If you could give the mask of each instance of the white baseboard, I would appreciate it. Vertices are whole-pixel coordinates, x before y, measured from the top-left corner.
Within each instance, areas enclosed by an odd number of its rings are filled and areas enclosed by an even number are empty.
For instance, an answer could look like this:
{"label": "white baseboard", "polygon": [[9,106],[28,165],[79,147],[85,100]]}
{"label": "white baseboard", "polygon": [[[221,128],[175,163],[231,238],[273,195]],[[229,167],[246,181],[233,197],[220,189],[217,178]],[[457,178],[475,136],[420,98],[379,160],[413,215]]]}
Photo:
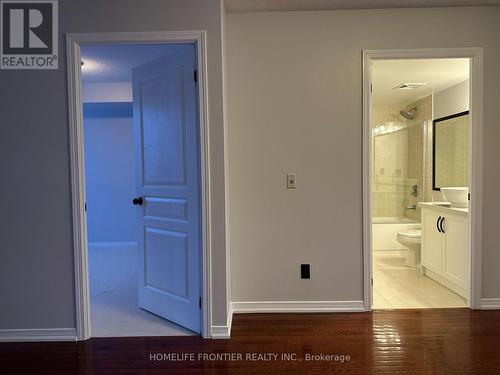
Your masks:
{"label": "white baseboard", "polygon": [[129,242],[89,242],[88,245],[89,248],[98,248],[100,249],[105,248],[109,248],[130,247],[137,247],[137,242],[131,241]]}
{"label": "white baseboard", "polygon": [[491,310],[500,309],[500,298],[482,298],[481,300],[481,304],[480,309],[487,310]]}
{"label": "white baseboard", "polygon": [[212,326],[211,335],[212,333],[212,339],[229,339],[230,337],[230,327],[226,326]]}
{"label": "white baseboard", "polygon": [[214,339],[229,339],[230,337],[232,325],[233,311],[232,305],[231,303],[228,314],[227,325],[223,326],[212,326],[211,333],[211,338]]}
{"label": "white baseboard", "polygon": [[48,329],[4,329],[0,330],[0,342],[15,342],[38,341],[76,341],[76,328],[50,328]]}
{"label": "white baseboard", "polygon": [[327,312],[360,312],[365,311],[364,307],[364,303],[361,299],[360,301],[263,301],[233,302],[232,304],[232,308],[235,313],[304,313]]}

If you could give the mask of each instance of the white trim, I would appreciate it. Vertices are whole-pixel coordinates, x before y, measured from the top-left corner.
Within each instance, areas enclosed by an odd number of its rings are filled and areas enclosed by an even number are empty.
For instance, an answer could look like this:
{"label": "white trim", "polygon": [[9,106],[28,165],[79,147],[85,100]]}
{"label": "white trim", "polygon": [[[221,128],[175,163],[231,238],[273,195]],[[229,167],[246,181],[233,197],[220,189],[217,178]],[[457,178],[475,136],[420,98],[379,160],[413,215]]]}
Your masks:
{"label": "white trim", "polygon": [[204,30],[194,31],[126,32],[116,33],[87,33],[67,34],[66,40],[67,46],[68,91],[70,139],[72,196],[75,280],[76,318],[76,328],[78,340],[85,340],[90,337],[89,308],[88,261],[87,255],[88,251],[86,221],[84,208],[85,200],[85,184],[83,138],[83,123],[81,93],[81,72],[80,45],[90,44],[195,43],[197,47],[198,69],[198,92],[200,135],[200,151],[202,223],[202,284],[202,337],[207,338],[211,337],[212,305],[211,282],[211,259],[210,184],[209,133],[207,71],[207,58],[206,35]]}
{"label": "white trim", "polygon": [[234,313],[306,313],[329,312],[360,312],[364,311],[364,305],[363,301],[250,301],[246,302],[232,302],[231,306]]}
{"label": "white trim", "polygon": [[481,309],[486,310],[496,310],[500,309],[500,298],[482,298],[481,301]]}
{"label": "white trim", "polygon": [[0,342],[15,342],[38,341],[76,341],[76,328],[50,328],[48,329],[4,329],[0,330]]}
{"label": "white trim", "polygon": [[471,132],[471,164],[470,183],[471,199],[469,212],[470,238],[470,265],[469,296],[468,301],[469,307],[474,309],[481,307],[481,273],[482,215],[483,157],[482,153],[483,135],[483,47],[470,47],[464,48],[409,49],[405,50],[363,50],[363,259],[364,272],[363,270],[364,309],[368,311],[372,310],[373,293],[371,285],[372,274],[371,207],[371,131],[370,124],[371,98],[370,90],[371,78],[370,61],[375,60],[434,58],[470,58],[470,100]]}
{"label": "white trim", "polygon": [[77,339],[82,340],[90,338],[90,315],[89,302],[88,259],[87,236],[85,205],[86,199],[83,145],[83,120],[81,90],[81,65],[79,45],[68,35],[66,40],[67,44],[68,96],[71,169],[72,206],[73,242],[75,277],[75,295],[76,327]]}
{"label": "white trim", "polygon": [[472,125],[470,131],[471,146],[470,155],[471,161],[469,169],[470,182],[469,182],[471,198],[469,212],[470,261],[469,276],[469,297],[468,301],[470,309],[480,308],[481,304],[482,257],[482,227],[483,205],[483,86],[483,48],[476,48],[468,53],[471,58],[470,71],[470,87],[469,91],[470,103],[470,120]]}
{"label": "white trim", "polygon": [[212,330],[211,331],[212,335],[212,339],[229,339],[231,334],[232,324],[233,312],[232,305],[231,305],[228,312],[228,316],[227,325],[223,326],[212,326]]}
{"label": "white trim", "polygon": [[234,312],[233,307],[231,302],[229,305],[228,318],[228,325],[227,323],[229,330],[229,335],[231,332],[232,327],[232,323]]}
{"label": "white trim", "polygon": [[362,181],[363,185],[363,216],[362,220],[363,230],[363,267],[364,271],[363,280],[364,310],[371,311],[373,304],[373,294],[372,287],[373,273],[372,242],[372,221],[371,198],[372,183],[371,180],[372,171],[371,160],[372,149],[370,120],[371,96],[371,65],[368,51],[363,51],[363,128],[362,153],[363,165],[362,169],[363,173],[363,177]]}
{"label": "white trim", "polygon": [[[231,247],[230,234],[230,219],[229,176],[229,166],[228,123],[227,85],[226,42],[226,16],[224,2],[223,0],[221,3],[221,39],[222,63],[222,74],[223,108],[223,118],[224,148],[224,168],[225,190],[225,218],[226,266],[226,279],[230,280],[230,252]],[[228,320],[232,320],[232,311],[230,298],[231,294],[231,283],[226,281],[226,307],[228,316]]]}
{"label": "white trim", "polygon": [[211,333],[211,338],[214,339],[229,339],[230,337],[230,331],[231,327],[227,326],[212,326]]}

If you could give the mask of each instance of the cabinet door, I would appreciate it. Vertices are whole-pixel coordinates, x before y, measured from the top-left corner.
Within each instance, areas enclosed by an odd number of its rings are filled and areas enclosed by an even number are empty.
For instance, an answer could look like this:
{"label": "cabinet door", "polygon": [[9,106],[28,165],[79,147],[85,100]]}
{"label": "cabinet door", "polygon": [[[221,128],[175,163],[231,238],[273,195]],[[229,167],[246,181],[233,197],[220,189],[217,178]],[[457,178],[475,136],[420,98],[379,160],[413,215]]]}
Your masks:
{"label": "cabinet door", "polygon": [[422,265],[441,276],[443,234],[438,231],[437,226],[437,222],[440,216],[437,212],[427,209],[422,209],[422,238],[421,247]]}
{"label": "cabinet door", "polygon": [[468,237],[469,239],[468,232],[469,231],[467,218],[453,215],[446,215],[443,224],[445,243],[443,247],[443,277],[463,288],[468,290]]}

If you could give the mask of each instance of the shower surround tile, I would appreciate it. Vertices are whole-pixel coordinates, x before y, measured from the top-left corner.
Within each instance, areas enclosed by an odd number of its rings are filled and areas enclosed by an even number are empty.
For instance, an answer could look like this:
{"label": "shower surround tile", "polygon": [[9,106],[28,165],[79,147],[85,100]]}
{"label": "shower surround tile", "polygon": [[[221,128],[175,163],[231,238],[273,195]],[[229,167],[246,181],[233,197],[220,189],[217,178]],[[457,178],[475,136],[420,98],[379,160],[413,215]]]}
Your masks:
{"label": "shower surround tile", "polygon": [[[428,172],[424,164],[424,153],[426,149],[424,141],[426,137],[427,125],[432,119],[432,99],[430,95],[417,101],[408,103],[385,104],[374,106],[372,116],[372,128],[382,125],[389,124],[401,125],[402,129],[386,134],[375,136],[373,142],[373,151],[372,190],[378,199],[372,201],[373,216],[380,217],[406,217],[420,222],[420,210],[416,203],[427,199],[428,194]],[[402,117],[398,112],[402,109],[409,109],[416,106],[418,108],[415,119],[410,121]],[[410,195],[413,185],[417,185],[419,194],[416,198]],[[406,208],[415,206],[416,209]]]}

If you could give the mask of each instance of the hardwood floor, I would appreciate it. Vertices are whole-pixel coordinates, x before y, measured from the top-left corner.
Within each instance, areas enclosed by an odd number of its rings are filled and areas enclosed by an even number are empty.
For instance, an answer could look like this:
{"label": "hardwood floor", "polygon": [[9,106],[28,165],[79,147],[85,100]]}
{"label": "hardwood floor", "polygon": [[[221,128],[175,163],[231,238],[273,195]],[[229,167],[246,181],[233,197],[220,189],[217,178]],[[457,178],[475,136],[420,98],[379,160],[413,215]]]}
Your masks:
{"label": "hardwood floor", "polygon": [[[172,374],[297,374],[330,374],[335,373],[358,374],[500,374],[500,311],[473,311],[466,309],[423,309],[419,310],[389,310],[370,313],[301,314],[239,314],[234,316],[231,340],[206,340],[196,337],[95,338],[85,342],[45,343],[0,343],[0,374]],[[198,355],[208,355],[233,355],[233,360],[198,361]],[[175,361],[164,358],[172,353],[179,358],[193,352],[194,361]],[[307,355],[338,355],[342,357],[307,361]],[[283,353],[288,353],[295,361],[282,359]],[[149,359],[156,354],[156,360]]]}

